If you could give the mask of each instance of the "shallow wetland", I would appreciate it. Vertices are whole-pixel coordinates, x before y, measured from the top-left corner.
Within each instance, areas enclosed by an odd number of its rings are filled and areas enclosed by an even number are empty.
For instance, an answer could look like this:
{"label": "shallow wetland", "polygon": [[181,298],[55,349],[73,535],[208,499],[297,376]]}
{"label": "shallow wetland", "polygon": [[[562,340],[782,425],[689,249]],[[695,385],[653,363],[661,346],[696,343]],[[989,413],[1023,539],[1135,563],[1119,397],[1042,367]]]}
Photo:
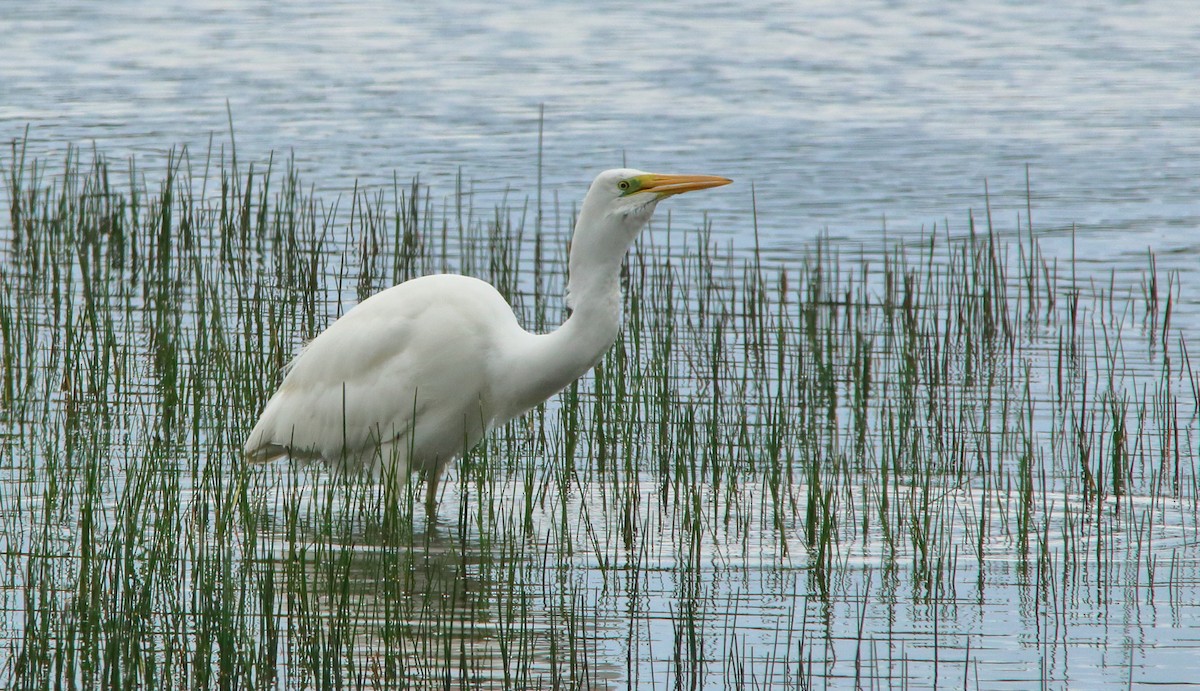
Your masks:
{"label": "shallow wetland", "polygon": [[812,233],[802,252],[766,254],[694,215],[682,222],[662,209],[627,261],[624,333],[593,374],[495,435],[453,467],[441,495],[440,523],[427,525],[415,479],[404,492],[287,464],[247,467],[237,451],[283,366],[305,341],[366,295],[415,275],[450,270],[485,278],[508,296],[526,329],[553,329],[564,317],[565,259],[573,208],[514,195],[499,208],[474,208],[464,189],[431,189],[409,178],[326,196],[284,159],[238,160],[230,144],[172,152],[156,170],[79,148],[35,160],[19,140],[0,155],[6,203],[0,234],[0,685],[27,688],[610,688],[1015,688],[1194,683],[1200,600],[1196,455],[1200,384],[1190,360],[1194,337],[1180,328],[1181,282],[1148,252],[1140,276],[1078,266],[1071,227],[1038,228],[1032,201],[1015,218],[993,219],[990,208],[945,210],[950,222],[864,244]]}

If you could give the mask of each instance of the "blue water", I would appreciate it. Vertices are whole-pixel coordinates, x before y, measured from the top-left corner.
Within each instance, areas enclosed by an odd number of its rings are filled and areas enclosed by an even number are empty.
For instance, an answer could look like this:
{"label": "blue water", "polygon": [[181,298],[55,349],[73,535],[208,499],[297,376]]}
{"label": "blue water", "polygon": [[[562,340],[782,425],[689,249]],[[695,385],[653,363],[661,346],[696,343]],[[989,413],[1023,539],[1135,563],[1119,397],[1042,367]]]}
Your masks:
{"label": "blue water", "polygon": [[545,106],[544,167],[547,200],[577,201],[594,171],[622,163],[653,170],[721,173],[742,184],[723,193],[680,202],[678,213],[711,211],[719,232],[744,234],[752,185],[765,246],[784,252],[808,242],[817,231],[874,242],[884,222],[893,233],[949,221],[951,230],[965,228],[967,209],[982,210],[985,178],[998,222],[1010,228],[1024,211],[1026,165],[1032,182],[1035,226],[1048,229],[1074,224],[1104,244],[1082,243],[1085,260],[1141,262],[1146,249],[1195,255],[1200,214],[1200,98],[1200,16],[1186,0],[1103,6],[1074,0],[1043,7],[1022,2],[882,3],[693,2],[689,4],[552,2],[531,3],[241,2],[162,3],[127,0],[104,3],[58,1],[9,5],[0,21],[0,137],[11,140],[29,126],[35,151],[93,142],[113,159],[137,154],[144,167],[171,146],[188,145],[195,156],[228,140],[228,102],[242,159],[293,152],[308,181],[332,190],[417,176],[447,196],[460,169],[484,205],[509,190],[523,196],[536,188],[538,110]]}
{"label": "blue water", "polygon": [[[306,182],[331,198],[359,185],[387,185],[419,175],[437,199],[451,196],[461,173],[479,210],[505,199],[533,198],[537,186],[539,113],[544,106],[543,205],[568,212],[597,170],[622,164],[663,172],[714,173],[735,178],[737,186],[671,201],[673,222],[695,227],[705,213],[734,246],[751,247],[756,220],[768,256],[784,262],[824,232],[839,247],[877,244],[884,226],[891,236],[949,223],[951,232],[965,232],[970,212],[983,219],[985,179],[996,224],[1009,233],[1026,220],[1026,174],[1032,191],[1033,222],[1048,253],[1067,259],[1073,251],[1098,277],[1144,270],[1147,250],[1157,253],[1159,270],[1179,270],[1177,315],[1196,321],[1200,239],[1200,12],[1184,0],[1101,6],[1075,0],[1048,5],[975,0],[957,3],[618,2],[450,3],[343,2],[54,2],[5,4],[0,21],[0,136],[6,142],[29,134],[29,155],[60,157],[67,144],[92,147],[118,162],[135,156],[141,176],[154,183],[167,150],[185,145],[197,161],[209,147],[230,148],[230,114],[240,160],[292,155]],[[1013,607],[1016,590],[992,583],[992,601],[968,592],[947,623],[915,604],[839,602],[827,622],[808,621],[816,607],[759,601],[742,610],[782,630],[830,624],[822,657],[835,686],[865,641],[908,641],[898,668],[884,646],[864,653],[893,683],[931,685],[926,657],[976,662],[955,679],[1018,688],[1037,683],[1171,683],[1198,676],[1185,668],[1196,650],[1195,629],[1172,617],[1196,611],[1194,602],[1159,603],[1134,589],[1100,605],[1065,603],[1071,631],[1042,631],[1039,613]],[[669,616],[650,617],[645,630],[659,654],[671,647]],[[670,583],[653,583],[657,596],[670,596]],[[863,581],[863,572],[848,569],[848,581]],[[732,602],[744,589],[719,591]],[[1142,617],[1143,626],[1117,629]]]}

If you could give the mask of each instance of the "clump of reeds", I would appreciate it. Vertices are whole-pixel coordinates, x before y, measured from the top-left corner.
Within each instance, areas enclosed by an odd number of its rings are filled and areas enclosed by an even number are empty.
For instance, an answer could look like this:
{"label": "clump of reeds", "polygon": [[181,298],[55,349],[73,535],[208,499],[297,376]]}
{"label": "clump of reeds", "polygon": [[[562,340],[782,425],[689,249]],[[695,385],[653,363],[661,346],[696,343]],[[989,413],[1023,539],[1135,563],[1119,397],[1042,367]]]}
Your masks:
{"label": "clump of reeds", "polygon": [[[625,331],[595,372],[462,458],[442,500],[442,525],[425,525],[413,483],[376,483],[287,465],[247,468],[237,449],[296,348],[364,296],[414,275],[449,270],[471,273],[497,285],[529,329],[548,330],[562,321],[568,224],[527,226],[527,208],[474,211],[461,182],[443,202],[416,181],[327,201],[272,157],[248,165],[231,151],[171,152],[154,186],[135,168],[71,149],[56,167],[27,158],[19,140],[2,160],[9,212],[0,232],[0,416],[1,605],[0,681],[12,686],[488,686],[507,687],[738,683],[805,688],[822,679],[981,680],[969,633],[956,630],[961,602],[1009,601],[1031,617],[1066,625],[1085,590],[1107,604],[1141,588],[1174,602],[1197,599],[1177,550],[1195,542],[1197,389],[1185,336],[1172,319],[1181,288],[1176,275],[1160,276],[1153,255],[1138,289],[1078,273],[1073,260],[1046,258],[1028,218],[1008,233],[974,222],[856,248],[818,237],[786,257],[766,256],[758,242],[724,241],[706,222],[680,231],[664,213],[626,263]],[[950,652],[910,660],[893,630],[871,624],[892,619],[907,602]]]}

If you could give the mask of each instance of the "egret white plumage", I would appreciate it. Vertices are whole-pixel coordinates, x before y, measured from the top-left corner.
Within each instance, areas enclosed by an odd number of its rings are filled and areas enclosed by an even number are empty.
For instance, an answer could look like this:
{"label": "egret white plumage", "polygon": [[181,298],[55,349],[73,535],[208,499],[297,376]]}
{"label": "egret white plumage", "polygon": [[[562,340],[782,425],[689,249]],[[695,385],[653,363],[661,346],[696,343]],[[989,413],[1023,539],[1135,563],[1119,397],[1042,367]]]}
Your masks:
{"label": "egret white plumage", "polygon": [[282,383],[266,404],[243,449],[249,461],[264,462],[282,458],[323,462],[339,470],[359,470],[404,481],[411,470],[422,473],[427,482],[426,509],[433,516],[439,479],[448,463],[481,440],[489,430],[513,419],[557,393],[591,369],[617,339],[621,316],[620,267],[625,255],[661,200],[675,194],[730,184],[729,178],[703,175],[659,175],[627,168],[602,172],[594,180],[580,208],[570,248],[567,303],[571,315],[558,329],[542,335],[523,330],[505,299],[488,283],[468,276],[444,274],[415,278],[376,294],[358,304],[306,345],[286,369]]}

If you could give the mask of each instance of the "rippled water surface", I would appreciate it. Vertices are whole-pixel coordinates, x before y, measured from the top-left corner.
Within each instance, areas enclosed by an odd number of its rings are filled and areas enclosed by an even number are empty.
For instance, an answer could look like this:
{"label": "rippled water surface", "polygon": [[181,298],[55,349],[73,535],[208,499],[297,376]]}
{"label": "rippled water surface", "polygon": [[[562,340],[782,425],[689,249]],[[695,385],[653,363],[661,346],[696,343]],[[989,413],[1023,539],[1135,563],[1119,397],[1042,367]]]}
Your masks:
{"label": "rippled water surface", "polygon": [[[607,3],[166,3],[119,1],[16,3],[0,15],[0,138],[22,142],[0,155],[5,179],[26,160],[44,161],[43,184],[58,185],[69,145],[108,159],[115,185],[158,191],[169,154],[187,149],[192,191],[204,188],[214,229],[220,174],[235,140],[241,175],[273,158],[275,191],[289,157],[331,230],[314,250],[312,287],[287,284],[296,269],[277,235],[160,240],[147,233],[31,245],[9,216],[0,223],[3,433],[1,439],[0,679],[31,679],[47,660],[81,660],[78,681],[111,663],[127,683],[151,678],[146,659],[215,686],[195,668],[232,674],[221,651],[251,645],[260,686],[541,684],[583,687],[1069,687],[1183,685],[1200,678],[1200,559],[1196,454],[1200,381],[1192,369],[1200,290],[1200,14],[1184,1],[1096,6],[1090,3]],[[401,544],[377,495],[333,488],[327,475],[281,468],[237,476],[228,463],[262,391],[305,333],[404,271],[363,221],[348,220],[356,189],[392,198],[418,175],[435,229],[467,208],[475,230],[496,214],[519,228],[513,277],[450,240],[442,266],[506,280],[525,324],[553,324],[561,314],[561,247],[572,210],[595,171],[623,163],[652,171],[726,174],[736,186],[670,203],[631,264],[629,330],[601,371],[460,466],[444,490],[439,529],[416,525]],[[60,641],[106,641],[92,659]],[[148,631],[125,649],[112,631]],[[540,205],[548,240],[532,232]],[[185,650],[192,668],[159,651]],[[990,215],[998,242],[982,238]]]}
{"label": "rippled water surface", "polygon": [[997,210],[1010,217],[1025,204],[1025,165],[1029,165],[1038,222],[1047,227],[1075,223],[1105,243],[1095,259],[1128,261],[1146,249],[1196,251],[1200,105],[1193,86],[1200,81],[1200,18],[1187,1],[1110,5],[1070,2],[1044,7],[1017,2],[915,3],[689,3],[686,8],[632,3],[456,3],[159,3],[32,2],[7,8],[0,21],[6,40],[0,50],[0,130],[10,139],[30,125],[33,142],[42,149],[95,142],[111,157],[158,152],[183,144],[202,152],[210,134],[226,138],[228,101],[243,156],[293,151],[308,178],[329,189],[419,175],[445,195],[459,169],[490,200],[509,189],[522,196],[535,188],[538,107],[546,105],[543,177],[550,195],[569,205],[595,170],[625,161],[640,168],[721,172],[743,183],[736,195],[690,203],[719,212],[724,232],[743,233],[751,183],[770,246],[783,250],[803,244],[822,227],[839,236],[874,238],[885,217],[895,231],[948,221],[961,228],[966,208],[982,208],[983,180],[988,179]]}

